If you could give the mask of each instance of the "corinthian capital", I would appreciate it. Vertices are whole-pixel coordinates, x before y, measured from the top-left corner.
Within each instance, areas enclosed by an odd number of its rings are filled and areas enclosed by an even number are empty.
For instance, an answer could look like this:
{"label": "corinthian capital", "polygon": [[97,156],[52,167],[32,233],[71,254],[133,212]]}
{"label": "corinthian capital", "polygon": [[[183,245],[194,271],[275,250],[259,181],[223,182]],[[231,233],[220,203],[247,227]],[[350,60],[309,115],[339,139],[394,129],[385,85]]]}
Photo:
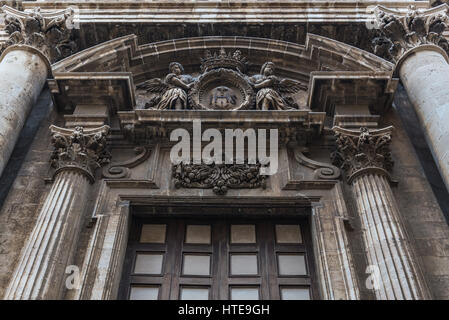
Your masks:
{"label": "corinthian capital", "polygon": [[435,45],[440,47],[447,53],[449,49],[448,41],[444,38],[443,33],[448,26],[449,21],[447,16],[449,8],[445,3],[437,7],[425,10],[419,11],[412,4],[409,8],[407,13],[403,14],[397,11],[391,10],[381,6],[377,6],[374,11],[377,26],[381,32],[381,36],[373,39],[372,43],[375,54],[397,63],[403,55],[408,51],[414,48],[424,45]]}
{"label": "corinthian capital", "polygon": [[354,178],[362,174],[371,173],[386,174],[389,178],[389,172],[393,166],[393,161],[391,157],[390,150],[391,136],[393,128],[392,126],[377,130],[370,130],[364,126],[358,131],[345,129],[338,127],[333,128],[336,138],[337,149],[332,155],[333,163],[346,172],[348,182],[351,183]]}
{"label": "corinthian capital", "polygon": [[16,45],[28,45],[40,51],[51,63],[70,55],[76,51],[77,46],[72,37],[74,9],[70,8],[63,11],[41,13],[39,7],[30,12],[25,12],[19,11],[4,5],[1,9],[4,15],[4,19],[5,29],[9,36],[8,40],[4,43],[0,45],[0,53],[9,46]]}
{"label": "corinthian capital", "polygon": [[108,163],[110,159],[110,155],[106,149],[106,137],[109,130],[109,126],[104,126],[97,128],[84,130],[81,126],[74,129],[67,129],[58,127],[51,125],[50,129],[52,137],[51,141],[55,149],[51,158],[51,165],[56,169],[55,174],[63,170],[76,170],[84,172],[93,183],[94,179],[94,170],[104,164]]}

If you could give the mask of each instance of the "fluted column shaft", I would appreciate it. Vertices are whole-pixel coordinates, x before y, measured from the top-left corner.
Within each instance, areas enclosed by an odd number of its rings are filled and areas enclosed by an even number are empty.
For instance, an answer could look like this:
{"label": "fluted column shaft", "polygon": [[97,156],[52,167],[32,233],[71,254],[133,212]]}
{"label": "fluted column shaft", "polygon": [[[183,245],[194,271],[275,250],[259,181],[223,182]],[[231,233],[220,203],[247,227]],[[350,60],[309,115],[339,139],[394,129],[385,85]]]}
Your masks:
{"label": "fluted column shaft", "polygon": [[430,293],[417,261],[413,247],[408,239],[399,209],[390,186],[391,178],[389,172],[393,166],[393,162],[390,151],[390,146],[393,127],[374,130],[363,128],[358,131],[333,127],[337,140],[337,149],[333,156],[334,163],[340,166],[346,173],[347,182],[351,184],[359,218],[361,223],[362,235],[369,269],[372,288],[377,299],[382,300],[400,299],[399,300],[430,299]]}
{"label": "fluted column shaft", "polygon": [[354,179],[353,186],[358,212],[360,217],[368,264],[379,270],[373,276],[376,299],[387,300],[396,299],[405,300],[425,299],[429,298],[422,276],[415,263],[411,247],[404,230],[399,211],[390,186],[386,176],[381,174],[365,174]]}
{"label": "fluted column shaft", "polygon": [[80,227],[81,219],[89,190],[89,181],[87,176],[81,172],[71,170],[69,171],[62,171],[56,176],[55,180],[39,214],[37,222],[25,247],[6,293],[5,299],[59,299],[64,288],[65,268],[72,262],[74,247],[77,243]]}
{"label": "fluted column shaft", "polygon": [[51,158],[51,164],[55,168],[53,184],[38,215],[37,221],[22,251],[17,265],[5,294],[5,299],[59,299],[63,297],[66,267],[72,264],[81,228],[85,204],[87,203],[90,190],[90,183],[94,183],[94,175],[95,169],[108,162],[110,157],[106,149],[106,138],[109,128],[108,126],[85,130],[80,126],[72,130],[51,126],[52,140],[55,149]]}

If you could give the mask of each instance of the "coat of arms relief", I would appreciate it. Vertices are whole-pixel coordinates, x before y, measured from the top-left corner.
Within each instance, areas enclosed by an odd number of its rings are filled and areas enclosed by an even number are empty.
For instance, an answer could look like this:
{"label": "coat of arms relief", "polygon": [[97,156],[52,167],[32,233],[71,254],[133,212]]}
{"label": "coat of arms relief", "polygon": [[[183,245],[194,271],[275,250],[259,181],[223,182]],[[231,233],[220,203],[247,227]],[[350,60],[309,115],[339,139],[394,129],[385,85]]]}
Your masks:
{"label": "coat of arms relief", "polygon": [[199,75],[193,75],[185,74],[182,64],[178,62],[169,63],[169,73],[164,79],[156,78],[148,80],[137,86],[137,90],[143,108],[161,110],[296,110],[301,108],[298,102],[298,96],[307,96],[307,86],[295,80],[287,79],[282,79],[275,75],[276,67],[274,63],[269,61],[263,64],[258,74],[252,75],[247,75],[248,61],[239,50],[227,53],[223,48],[219,52],[212,55],[208,50],[202,61]]}

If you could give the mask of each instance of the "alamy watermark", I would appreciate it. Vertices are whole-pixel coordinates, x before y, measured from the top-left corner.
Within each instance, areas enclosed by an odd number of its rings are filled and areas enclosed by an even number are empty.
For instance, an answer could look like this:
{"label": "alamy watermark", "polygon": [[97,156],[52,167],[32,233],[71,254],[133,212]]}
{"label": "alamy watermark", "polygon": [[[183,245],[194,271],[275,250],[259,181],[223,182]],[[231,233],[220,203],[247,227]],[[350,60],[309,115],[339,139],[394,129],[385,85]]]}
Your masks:
{"label": "alamy watermark", "polygon": [[[193,120],[192,140],[188,130],[181,128],[173,130],[170,135],[170,141],[179,142],[172,147],[170,154],[170,158],[172,163],[176,165],[180,163],[189,164],[199,164],[203,163],[208,164],[254,164],[261,163],[260,175],[272,175],[276,173],[278,169],[278,129],[269,129],[269,139],[267,139],[267,129],[259,129],[247,128],[246,130],[238,129],[224,129],[224,153],[223,150],[223,136],[219,129],[214,128],[210,128],[202,132],[200,120]],[[247,153],[245,158],[245,138],[247,142]],[[267,140],[269,140],[269,155],[267,155]],[[202,148],[202,142],[209,142],[209,143]]]}
{"label": "alamy watermark", "polygon": [[370,275],[366,278],[365,284],[366,288],[370,290],[375,290],[375,291],[380,289],[381,281],[380,270],[378,266],[376,265],[370,265],[366,267],[365,273]]}
{"label": "alamy watermark", "polygon": [[65,274],[68,274],[67,279],[66,277],[65,285],[68,290],[79,290],[81,286],[80,275],[80,270],[78,266],[74,265],[68,265],[65,270]]}

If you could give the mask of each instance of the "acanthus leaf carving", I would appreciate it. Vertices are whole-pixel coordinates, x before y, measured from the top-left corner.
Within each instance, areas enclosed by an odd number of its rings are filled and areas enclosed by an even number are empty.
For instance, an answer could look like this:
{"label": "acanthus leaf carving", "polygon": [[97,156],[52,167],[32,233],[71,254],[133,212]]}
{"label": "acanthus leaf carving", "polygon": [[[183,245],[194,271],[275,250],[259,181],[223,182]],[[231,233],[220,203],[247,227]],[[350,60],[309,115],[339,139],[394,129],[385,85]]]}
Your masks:
{"label": "acanthus leaf carving", "polygon": [[79,170],[85,174],[93,183],[95,170],[105,164],[109,163],[111,156],[107,149],[106,142],[106,137],[109,131],[109,126],[106,125],[99,128],[83,130],[83,127],[76,127],[73,129],[68,129],[57,127],[53,125],[49,127],[52,135],[51,142],[55,149],[52,154],[50,161],[53,168],[55,168],[55,175],[62,170]]}
{"label": "acanthus leaf carving", "polygon": [[348,182],[351,183],[354,178],[362,174],[371,172],[382,173],[390,177],[388,172],[392,170],[394,163],[391,156],[390,147],[392,136],[392,131],[393,127],[389,127],[376,130],[370,130],[365,127],[360,128],[360,131],[351,130],[335,127],[333,128],[336,138],[336,144],[337,148],[335,152],[331,155],[333,163],[346,172]]}
{"label": "acanthus leaf carving", "polygon": [[266,180],[267,176],[260,174],[260,164],[204,164],[186,164],[180,163],[172,166],[174,184],[176,188],[194,188],[213,189],[214,194],[222,195],[226,194],[228,189],[255,188],[266,188]]}
{"label": "acanthus leaf carving", "polygon": [[380,6],[376,7],[375,11],[376,23],[382,36],[374,38],[372,42],[373,48],[375,54],[393,62],[398,62],[403,55],[408,51],[419,46],[429,44],[435,45],[441,47],[447,54],[449,51],[449,44],[443,33],[448,27],[449,20],[447,15],[449,10],[448,5],[442,5],[438,7],[422,11],[417,10],[415,6],[411,5],[406,15],[401,15],[398,13],[394,13]]}
{"label": "acanthus leaf carving", "polygon": [[22,12],[5,6],[1,9],[4,13],[5,29],[9,37],[4,43],[0,45],[0,54],[8,47],[14,45],[28,45],[38,50],[53,63],[74,53],[77,49],[77,45],[73,38],[73,21],[74,11],[71,7],[63,11],[52,13],[41,13],[39,6],[30,12]]}

